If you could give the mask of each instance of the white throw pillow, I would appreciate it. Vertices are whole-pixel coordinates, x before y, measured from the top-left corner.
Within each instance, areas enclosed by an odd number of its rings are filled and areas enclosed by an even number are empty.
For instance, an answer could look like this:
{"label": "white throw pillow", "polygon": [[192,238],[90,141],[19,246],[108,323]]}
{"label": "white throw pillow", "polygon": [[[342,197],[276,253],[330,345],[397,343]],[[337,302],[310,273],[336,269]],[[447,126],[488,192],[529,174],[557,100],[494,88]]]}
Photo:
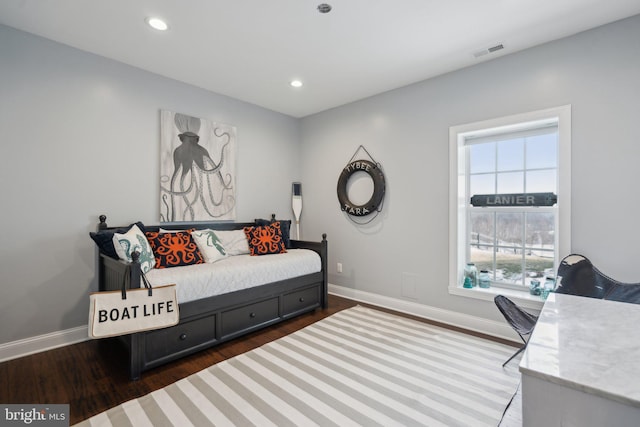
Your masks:
{"label": "white throw pillow", "polygon": [[204,229],[202,230],[194,230],[191,234],[206,262],[208,263],[212,263],[224,258],[227,256],[224,245],[221,243],[221,239],[217,235],[218,232],[210,229]]}
{"label": "white throw pillow", "polygon": [[114,233],[113,240],[114,248],[120,259],[130,262],[132,262],[131,253],[137,250],[140,254],[139,260],[140,262],[142,271],[145,273],[151,270],[155,265],[155,260],[153,252],[146,237],[136,225],[133,225],[125,234]]}
{"label": "white throw pillow", "polygon": [[228,256],[246,254],[250,252],[247,238],[243,229],[239,230],[216,230],[215,233],[221,241],[226,253]]}

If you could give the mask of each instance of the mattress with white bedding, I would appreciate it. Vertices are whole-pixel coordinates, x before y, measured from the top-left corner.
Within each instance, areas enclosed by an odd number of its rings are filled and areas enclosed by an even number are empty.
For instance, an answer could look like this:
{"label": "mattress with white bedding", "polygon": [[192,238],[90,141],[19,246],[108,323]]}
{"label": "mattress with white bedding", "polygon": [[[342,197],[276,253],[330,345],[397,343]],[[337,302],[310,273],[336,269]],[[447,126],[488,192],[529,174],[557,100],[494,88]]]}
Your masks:
{"label": "mattress with white bedding", "polygon": [[168,284],[176,284],[178,304],[253,287],[265,284],[321,271],[321,258],[316,252],[308,249],[289,249],[287,253],[253,256],[247,254],[230,256],[214,263],[192,265],[159,269],[153,269],[146,274],[152,286],[156,286]]}

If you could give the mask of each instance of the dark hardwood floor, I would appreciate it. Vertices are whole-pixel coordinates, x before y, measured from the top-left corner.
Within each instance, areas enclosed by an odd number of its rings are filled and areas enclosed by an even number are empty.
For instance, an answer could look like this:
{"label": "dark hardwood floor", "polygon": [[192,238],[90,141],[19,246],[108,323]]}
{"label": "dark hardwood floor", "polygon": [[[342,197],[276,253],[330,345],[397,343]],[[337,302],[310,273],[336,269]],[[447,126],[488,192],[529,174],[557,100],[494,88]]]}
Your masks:
{"label": "dark hardwood floor", "polygon": [[[328,309],[320,309],[204,351],[143,373],[139,381],[129,381],[124,351],[114,340],[92,340],[0,363],[0,403],[39,404],[51,404],[64,403],[70,405],[70,425],[74,424],[124,402],[152,392],[228,358],[238,355],[289,334],[339,311],[362,303],[331,295]],[[395,313],[407,317],[425,321],[416,317]]]}

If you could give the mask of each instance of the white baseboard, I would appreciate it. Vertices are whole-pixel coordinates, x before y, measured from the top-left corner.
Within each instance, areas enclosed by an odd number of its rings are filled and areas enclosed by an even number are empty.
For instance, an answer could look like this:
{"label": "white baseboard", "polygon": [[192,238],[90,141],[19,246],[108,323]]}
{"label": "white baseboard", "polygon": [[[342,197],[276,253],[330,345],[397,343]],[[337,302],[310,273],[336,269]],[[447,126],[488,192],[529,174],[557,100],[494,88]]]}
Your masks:
{"label": "white baseboard", "polygon": [[404,300],[389,297],[350,288],[329,284],[329,293],[346,298],[370,304],[435,321],[465,329],[516,342],[519,342],[518,336],[508,324],[439,308]]}
{"label": "white baseboard", "polygon": [[[378,306],[473,331],[517,342],[519,338],[507,324],[435,307],[335,285],[329,283],[329,293],[350,299]],[[9,360],[69,345],[88,340],[87,325],[83,326],[33,337],[7,343],[0,345],[0,362]]]}
{"label": "white baseboard", "polygon": [[88,340],[88,330],[86,325],[80,327],[64,330],[11,342],[0,345],[0,362],[1,362],[49,350]]}

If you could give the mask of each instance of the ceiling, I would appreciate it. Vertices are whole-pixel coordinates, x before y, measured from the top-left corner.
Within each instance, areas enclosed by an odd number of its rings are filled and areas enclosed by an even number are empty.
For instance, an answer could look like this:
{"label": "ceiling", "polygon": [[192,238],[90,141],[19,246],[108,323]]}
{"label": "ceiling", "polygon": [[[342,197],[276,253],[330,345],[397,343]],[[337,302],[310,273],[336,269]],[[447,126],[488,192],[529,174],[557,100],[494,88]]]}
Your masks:
{"label": "ceiling", "polygon": [[[0,23],[152,72],[295,117],[302,117],[396,88],[524,49],[640,13],[640,0],[242,0],[1,0],[0,5]],[[164,18],[170,26],[168,31],[160,32],[147,26],[144,19],[153,16]],[[477,53],[502,43],[505,49],[476,57]],[[324,1],[332,6],[331,13],[321,14],[316,8]],[[294,78],[305,83],[302,88],[293,88],[288,84]]]}

